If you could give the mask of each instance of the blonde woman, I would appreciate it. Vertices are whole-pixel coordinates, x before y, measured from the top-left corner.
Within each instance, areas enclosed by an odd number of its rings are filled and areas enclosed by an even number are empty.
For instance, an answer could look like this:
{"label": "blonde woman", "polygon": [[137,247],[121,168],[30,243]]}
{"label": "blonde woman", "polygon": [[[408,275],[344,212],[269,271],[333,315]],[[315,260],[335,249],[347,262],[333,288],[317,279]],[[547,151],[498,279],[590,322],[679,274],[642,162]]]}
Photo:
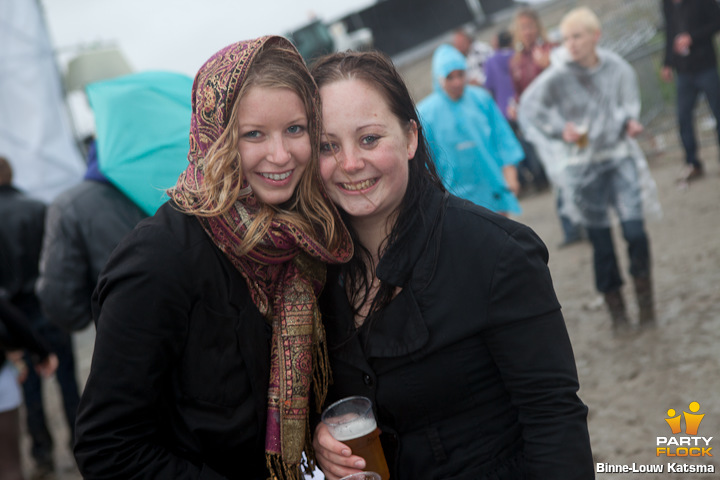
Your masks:
{"label": "blonde woman", "polygon": [[227,46],[208,60],[197,73],[193,89],[189,165],[169,194],[170,201],[137,227],[115,250],[100,278],[92,303],[98,332],[91,371],[79,410],[75,456],[84,478],[231,479],[301,478],[302,451],[311,459],[308,417],[310,408],[323,401],[329,377],[323,331],[315,300],[324,282],[325,262],[344,262],[352,253],[351,242],[333,206],[327,199],[318,174],[319,119],[317,109],[317,90],[298,51],[282,37],[264,37]]}

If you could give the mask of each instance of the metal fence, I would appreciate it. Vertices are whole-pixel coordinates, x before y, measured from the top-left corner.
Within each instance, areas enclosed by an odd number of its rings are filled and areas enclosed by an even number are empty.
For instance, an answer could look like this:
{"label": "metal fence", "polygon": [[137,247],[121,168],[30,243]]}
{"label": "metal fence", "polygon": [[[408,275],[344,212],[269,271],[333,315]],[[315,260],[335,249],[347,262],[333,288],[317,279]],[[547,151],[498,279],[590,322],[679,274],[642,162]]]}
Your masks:
{"label": "metal fence", "polygon": [[602,24],[602,35],[600,45],[616,52],[624,57],[635,69],[640,87],[643,108],[641,118],[643,124],[648,124],[658,117],[672,102],[671,88],[661,80],[659,73],[663,65],[664,47],[663,20],[661,11],[662,5],[660,0],[607,0],[600,2],[593,2],[592,8],[600,17]]}

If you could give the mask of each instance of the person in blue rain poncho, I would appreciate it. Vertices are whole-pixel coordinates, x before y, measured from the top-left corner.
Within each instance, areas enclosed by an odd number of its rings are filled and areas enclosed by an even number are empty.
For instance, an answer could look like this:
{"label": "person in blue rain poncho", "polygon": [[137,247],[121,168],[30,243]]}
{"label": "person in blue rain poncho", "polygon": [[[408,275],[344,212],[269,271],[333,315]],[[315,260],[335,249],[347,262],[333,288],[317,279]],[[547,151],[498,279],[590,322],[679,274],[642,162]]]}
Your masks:
{"label": "person in blue rain poncho", "polygon": [[519,214],[521,210],[515,195],[519,188],[516,165],[525,157],[521,146],[490,94],[481,88],[466,84],[465,78],[466,62],[462,54],[451,45],[440,45],[433,55],[432,69],[434,92],[418,103],[417,109],[439,173],[448,189],[458,196],[501,214]]}

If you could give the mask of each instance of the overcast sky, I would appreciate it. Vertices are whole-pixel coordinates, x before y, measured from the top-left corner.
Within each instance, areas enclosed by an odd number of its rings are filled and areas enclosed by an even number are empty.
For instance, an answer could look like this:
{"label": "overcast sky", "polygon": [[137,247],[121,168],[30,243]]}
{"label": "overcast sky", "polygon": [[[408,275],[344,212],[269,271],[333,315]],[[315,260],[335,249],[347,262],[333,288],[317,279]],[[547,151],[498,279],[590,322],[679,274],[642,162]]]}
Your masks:
{"label": "overcast sky", "polygon": [[253,38],[266,34],[281,34],[305,24],[314,15],[326,21],[338,19],[346,14],[373,4],[376,0],[268,0],[253,2],[246,0],[41,0],[52,43],[60,52],[61,63],[74,53],[78,47],[95,43],[115,43],[126,56],[134,70],[162,69],[179,72],[193,76],[205,60],[222,47],[239,40]]}

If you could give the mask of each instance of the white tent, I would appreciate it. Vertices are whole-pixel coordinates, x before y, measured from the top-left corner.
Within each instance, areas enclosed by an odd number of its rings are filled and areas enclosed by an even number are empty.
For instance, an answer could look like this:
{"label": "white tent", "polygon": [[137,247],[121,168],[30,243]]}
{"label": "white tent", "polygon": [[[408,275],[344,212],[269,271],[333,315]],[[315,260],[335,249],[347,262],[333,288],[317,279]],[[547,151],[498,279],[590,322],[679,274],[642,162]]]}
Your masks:
{"label": "white tent", "polygon": [[61,79],[39,5],[36,0],[1,0],[0,5],[0,100],[0,154],[9,160],[14,170],[14,184],[32,196],[48,202],[58,194],[81,180],[85,167],[85,163],[76,144],[64,99]]}

